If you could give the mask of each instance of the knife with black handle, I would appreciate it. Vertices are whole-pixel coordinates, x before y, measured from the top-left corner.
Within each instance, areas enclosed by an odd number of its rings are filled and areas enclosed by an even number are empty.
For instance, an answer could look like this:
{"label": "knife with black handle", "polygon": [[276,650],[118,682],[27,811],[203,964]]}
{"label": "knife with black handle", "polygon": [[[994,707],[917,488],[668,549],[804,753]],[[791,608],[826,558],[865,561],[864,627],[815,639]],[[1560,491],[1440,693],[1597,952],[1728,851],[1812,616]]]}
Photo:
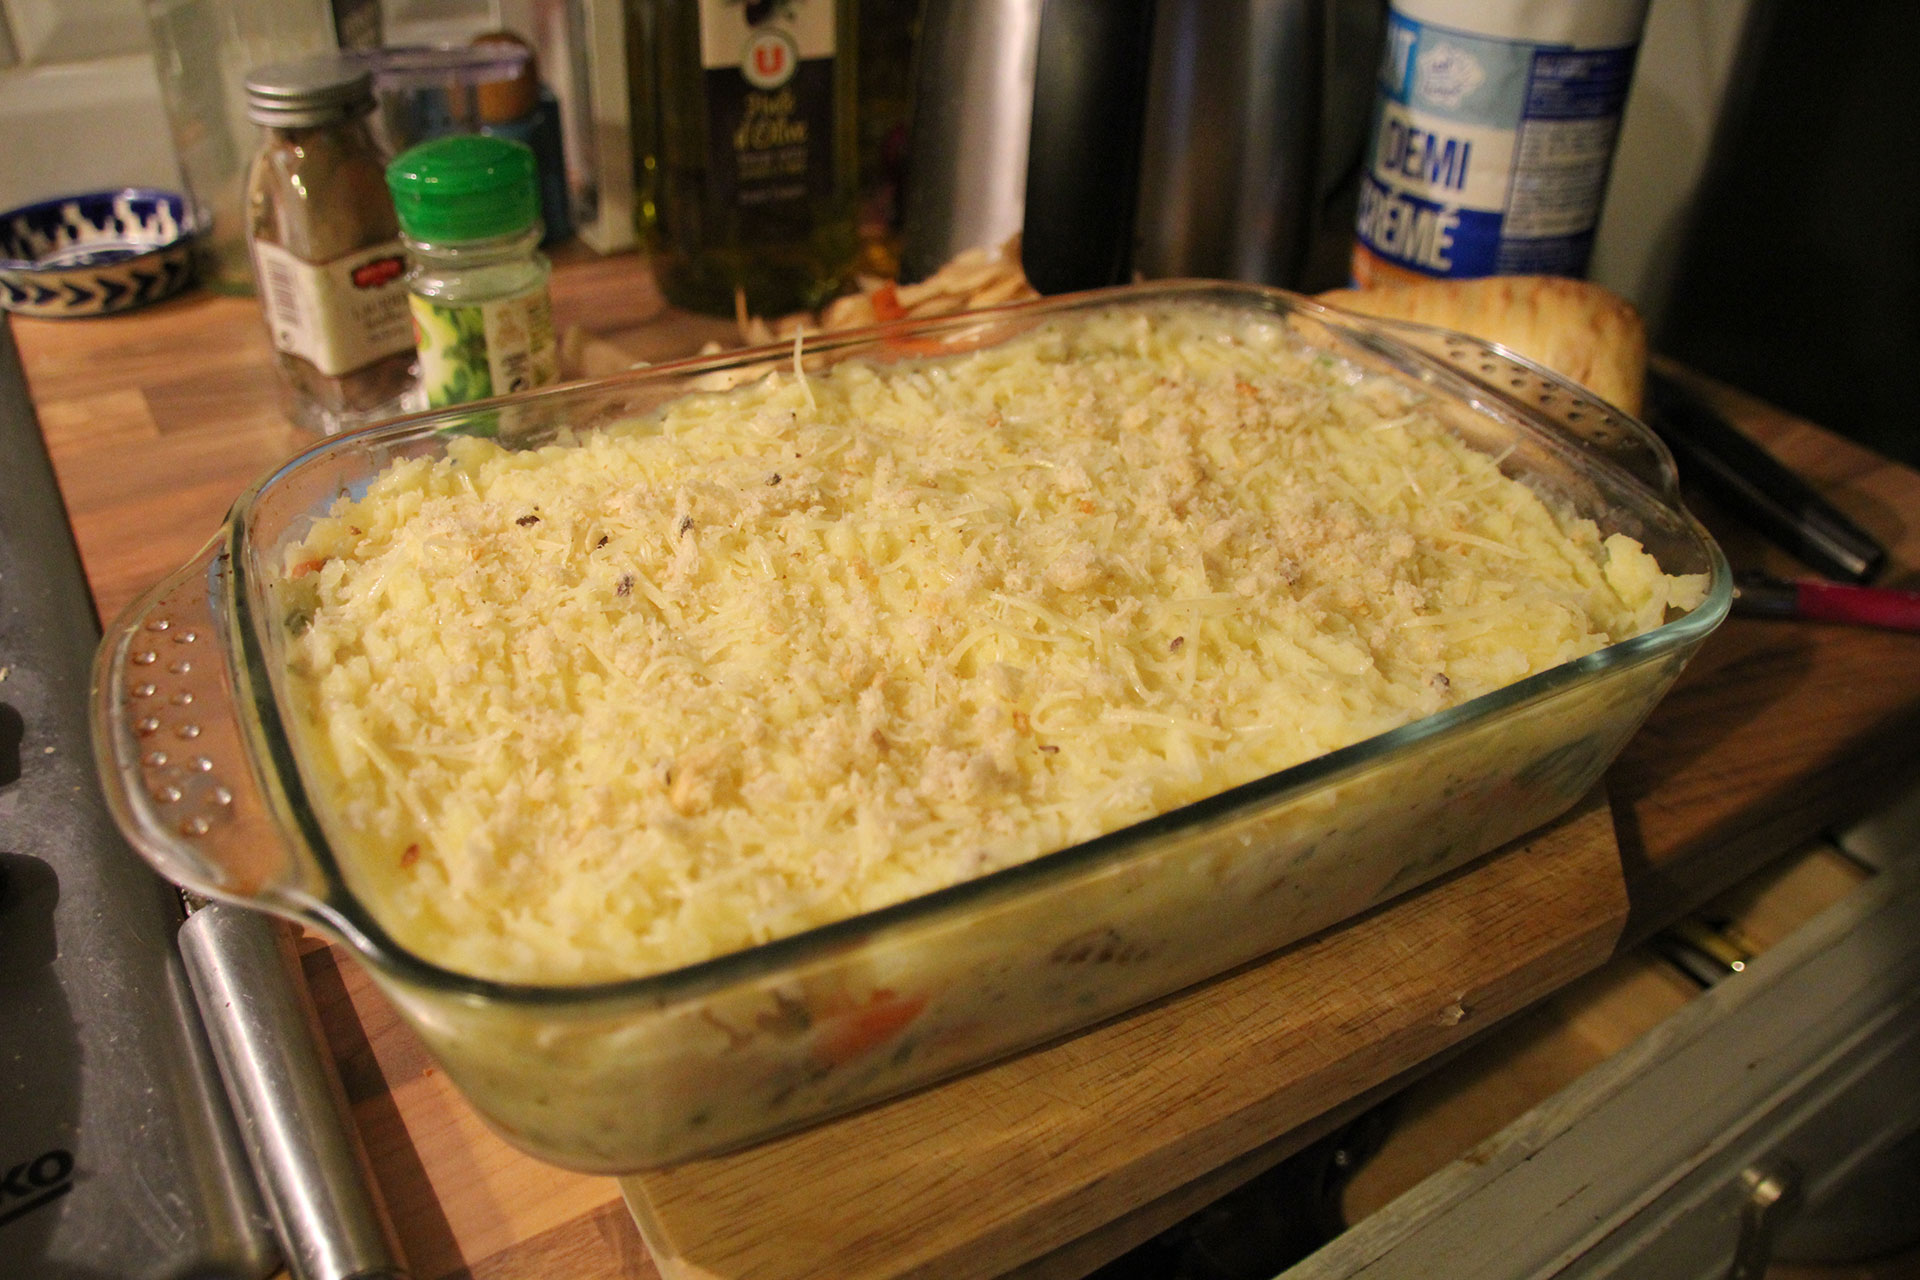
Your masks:
{"label": "knife with black handle", "polygon": [[1886,550],[1791,471],[1669,375],[1649,369],[1645,420],[1676,455],[1683,478],[1695,483],[1803,563],[1832,578],[1855,583],[1869,583],[1885,565]]}

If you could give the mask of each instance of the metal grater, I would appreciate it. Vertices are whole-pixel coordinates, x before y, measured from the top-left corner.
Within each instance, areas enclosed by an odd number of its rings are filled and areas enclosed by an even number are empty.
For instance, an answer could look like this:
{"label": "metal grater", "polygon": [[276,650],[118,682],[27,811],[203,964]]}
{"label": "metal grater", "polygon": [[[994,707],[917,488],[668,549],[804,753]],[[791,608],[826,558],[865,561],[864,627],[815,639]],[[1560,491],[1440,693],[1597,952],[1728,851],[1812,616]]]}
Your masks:
{"label": "metal grater", "polygon": [[197,1016],[174,938],[183,914],[180,898],[126,847],[99,797],[86,724],[88,679],[99,629],[8,329],[0,323],[0,750],[0,1275],[50,1280],[183,1280],[264,1276],[279,1257]]}

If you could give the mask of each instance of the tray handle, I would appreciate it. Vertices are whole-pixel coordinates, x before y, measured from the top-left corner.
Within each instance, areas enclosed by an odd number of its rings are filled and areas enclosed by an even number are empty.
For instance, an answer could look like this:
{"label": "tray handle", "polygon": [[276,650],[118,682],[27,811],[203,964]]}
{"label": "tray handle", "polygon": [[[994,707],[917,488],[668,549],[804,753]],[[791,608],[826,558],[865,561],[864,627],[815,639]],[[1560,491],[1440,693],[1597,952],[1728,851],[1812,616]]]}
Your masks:
{"label": "tray handle", "polygon": [[224,594],[228,569],[227,537],[224,528],[193,561],[138,600],[108,629],[96,656],[91,705],[94,751],[110,810],[130,844],[162,875],[192,892],[310,921],[312,898],[243,743],[241,722],[224,659],[224,635],[212,603]]}
{"label": "tray handle", "polygon": [[1363,321],[1432,358],[1503,401],[1546,416],[1575,448],[1623,469],[1663,497],[1677,499],[1679,484],[1676,462],[1664,442],[1636,418],[1549,369],[1501,345],[1455,331],[1408,321],[1368,316]]}

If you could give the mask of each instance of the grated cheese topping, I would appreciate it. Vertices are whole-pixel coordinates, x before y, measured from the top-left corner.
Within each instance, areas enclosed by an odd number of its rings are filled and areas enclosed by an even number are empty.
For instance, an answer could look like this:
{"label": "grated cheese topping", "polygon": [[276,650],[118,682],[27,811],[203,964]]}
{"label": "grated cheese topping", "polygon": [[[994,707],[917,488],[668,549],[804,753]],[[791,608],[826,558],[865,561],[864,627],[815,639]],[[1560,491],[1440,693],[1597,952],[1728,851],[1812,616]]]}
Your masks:
{"label": "grated cheese topping", "polygon": [[1190,307],[1059,322],[982,353],[890,366],[855,363],[677,401],[653,417],[525,453],[458,438],[442,459],[399,462],[288,550],[287,590],[305,627],[288,643],[303,753],[356,888],[400,941],[447,968],[503,980],[574,984],[665,970],[902,900],[1096,836],[1381,732],[1646,630],[1701,598],[1701,580],[1667,576],[1633,540],[1566,518],[1446,430],[1418,394],[1321,354],[1286,331]]}

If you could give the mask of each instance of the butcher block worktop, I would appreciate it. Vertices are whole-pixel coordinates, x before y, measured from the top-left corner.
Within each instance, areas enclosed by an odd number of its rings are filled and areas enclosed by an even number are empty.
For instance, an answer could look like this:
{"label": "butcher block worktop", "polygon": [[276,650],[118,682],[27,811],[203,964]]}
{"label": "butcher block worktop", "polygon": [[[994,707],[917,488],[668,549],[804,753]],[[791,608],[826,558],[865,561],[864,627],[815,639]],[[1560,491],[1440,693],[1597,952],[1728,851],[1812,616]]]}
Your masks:
{"label": "butcher block worktop", "polygon": [[[1309,1141],[1461,1040],[1565,984],[1910,778],[1920,733],[1920,637],[1844,626],[1733,618],[1713,637],[1610,774],[1606,792],[1548,831],[1402,901],[1260,964],[1059,1045],[756,1151],[641,1177],[630,1185],[670,1275],[1076,1275]],[[11,322],[95,599],[106,619],[199,550],[244,486],[312,441],[278,416],[266,338],[254,302],[197,292],[145,310],[101,320]],[[383,1193],[417,1277],[653,1277],[657,1268],[615,1181],[558,1171],[519,1154],[484,1128],[350,958],[317,939],[304,940],[303,969]],[[1727,388],[1699,384],[1713,402],[1893,550],[1887,585],[1914,586],[1920,561],[1920,475]],[[565,255],[553,279],[556,327],[578,326],[640,357],[662,360],[731,336],[732,324],[670,313],[638,258]],[[1732,520],[1696,503],[1736,567],[1805,573]]]}

